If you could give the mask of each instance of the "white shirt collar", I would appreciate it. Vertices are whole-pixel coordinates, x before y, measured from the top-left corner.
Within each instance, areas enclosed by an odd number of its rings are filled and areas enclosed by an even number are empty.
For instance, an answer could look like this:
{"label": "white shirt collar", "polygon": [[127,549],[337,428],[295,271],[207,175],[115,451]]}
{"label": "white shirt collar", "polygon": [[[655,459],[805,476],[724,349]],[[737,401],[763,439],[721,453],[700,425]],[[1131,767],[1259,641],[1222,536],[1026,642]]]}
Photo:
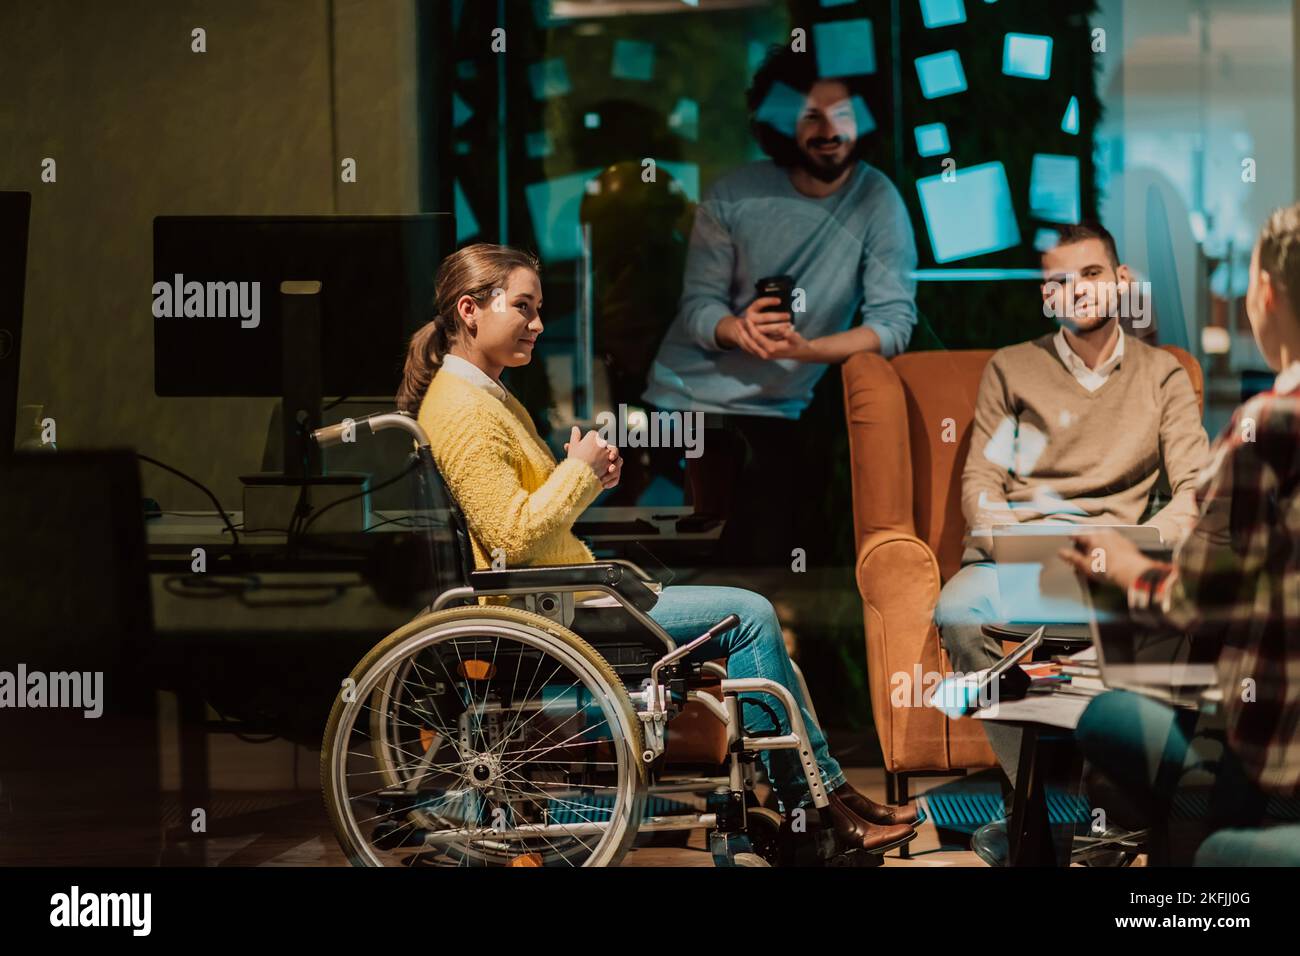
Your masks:
{"label": "white shirt collar", "polygon": [[1061,327],[1055,335],[1053,340],[1058,355],[1066,367],[1081,384],[1090,391],[1094,391],[1107,380],[1110,374],[1120,363],[1123,357],[1125,336],[1122,328],[1118,329],[1118,335],[1112,354],[1094,369],[1090,369],[1070,346],[1065,334],[1065,330]]}
{"label": "white shirt collar", "polygon": [[1278,394],[1286,394],[1300,388],[1300,360],[1291,364],[1276,375],[1273,391]]}
{"label": "white shirt collar", "polygon": [[442,360],[440,370],[451,374],[489,393],[499,400],[505,402],[507,393],[503,386],[474,364],[454,354],[445,354]]}

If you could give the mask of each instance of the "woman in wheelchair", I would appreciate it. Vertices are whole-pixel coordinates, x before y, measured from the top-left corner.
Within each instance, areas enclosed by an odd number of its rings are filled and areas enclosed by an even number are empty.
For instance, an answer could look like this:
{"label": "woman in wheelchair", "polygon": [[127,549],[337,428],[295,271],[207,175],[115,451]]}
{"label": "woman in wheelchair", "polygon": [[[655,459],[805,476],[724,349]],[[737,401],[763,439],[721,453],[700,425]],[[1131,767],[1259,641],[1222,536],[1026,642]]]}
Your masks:
{"label": "woman in wheelchair", "polygon": [[[441,264],[436,277],[436,316],[412,337],[398,399],[399,409],[418,414],[440,473],[464,515],[477,569],[530,567],[591,564],[595,557],[571,531],[575,521],[602,491],[618,484],[623,461],[617,448],[607,445],[595,431],[572,430],[565,459],[558,463],[537,432],[526,410],[500,382],[503,369],[529,364],[543,327],[541,286],[536,258],[503,245],[475,244],[454,253]],[[914,838],[915,809],[878,804],[848,785],[801,693],[772,604],[758,594],[733,587],[669,586],[646,614],[680,645],[698,637],[732,613],[739,617],[739,625],[712,637],[689,653],[687,663],[727,658],[727,678],[767,678],[787,688],[797,702],[829,805],[826,815],[841,847],[878,853]],[[786,812],[811,801],[803,765],[793,749],[761,751],[769,781]],[[742,695],[744,732],[754,736],[791,733],[789,717],[770,695]]]}

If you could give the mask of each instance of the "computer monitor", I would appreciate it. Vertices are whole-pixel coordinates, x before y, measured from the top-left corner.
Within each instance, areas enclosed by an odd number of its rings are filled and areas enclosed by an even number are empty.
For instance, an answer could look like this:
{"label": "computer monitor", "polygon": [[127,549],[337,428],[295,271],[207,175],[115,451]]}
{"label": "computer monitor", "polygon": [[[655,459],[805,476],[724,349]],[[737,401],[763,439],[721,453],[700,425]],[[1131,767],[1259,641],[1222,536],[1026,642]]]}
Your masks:
{"label": "computer monitor", "polygon": [[[182,276],[179,314],[159,316],[160,296],[155,294],[155,393],[160,396],[278,396],[282,395],[281,281],[321,281],[321,369],[324,394],[335,396],[390,395],[396,391],[409,334],[432,317],[433,277],[440,260],[454,249],[454,227],[451,213],[400,216],[212,217],[161,216],[154,219],[154,282],[169,285],[174,301],[178,275]],[[232,290],[211,284],[259,283],[257,320],[244,316],[184,315],[191,282],[201,285],[203,311],[211,302],[219,310],[233,301]]]}
{"label": "computer monitor", "polygon": [[[438,262],[454,249],[454,220],[450,212],[399,216],[199,216],[161,216],[154,219],[154,282],[153,289],[155,393],[160,396],[276,396],[285,399],[285,471],[302,474],[303,436],[319,422],[319,396],[393,396],[399,382],[409,335],[432,317],[433,281]],[[283,295],[282,283],[321,283],[316,295]]]}
{"label": "computer monitor", "polygon": [[0,192],[0,459],[8,456],[14,451],[17,411],[18,383],[28,238],[32,194],[25,192]]}

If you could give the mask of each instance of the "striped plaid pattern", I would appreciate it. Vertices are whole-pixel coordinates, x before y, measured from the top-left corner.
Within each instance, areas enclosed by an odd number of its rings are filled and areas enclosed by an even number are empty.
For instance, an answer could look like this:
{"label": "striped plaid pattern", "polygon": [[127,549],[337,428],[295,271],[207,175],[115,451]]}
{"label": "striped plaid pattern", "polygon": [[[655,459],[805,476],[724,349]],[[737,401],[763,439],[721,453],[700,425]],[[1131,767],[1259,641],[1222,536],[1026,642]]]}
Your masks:
{"label": "striped plaid pattern", "polygon": [[1199,515],[1196,525],[1175,553],[1174,562],[1135,587],[1128,597],[1135,618],[1193,632],[1193,639],[1222,641],[1217,664],[1232,747],[1263,790],[1289,795],[1300,793],[1300,493],[1300,370],[1294,365],[1278,378],[1277,391],[1257,396],[1239,408],[1215,442],[1196,491]]}

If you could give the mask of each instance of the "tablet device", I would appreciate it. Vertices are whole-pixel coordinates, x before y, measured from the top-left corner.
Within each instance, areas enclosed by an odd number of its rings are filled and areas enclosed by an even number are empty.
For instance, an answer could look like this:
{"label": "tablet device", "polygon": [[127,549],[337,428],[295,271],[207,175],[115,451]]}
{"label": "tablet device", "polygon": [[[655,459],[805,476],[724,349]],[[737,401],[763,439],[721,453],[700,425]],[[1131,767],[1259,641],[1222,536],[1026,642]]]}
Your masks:
{"label": "tablet device", "polygon": [[992,557],[996,565],[998,586],[997,605],[1001,622],[1011,624],[1088,625],[1089,617],[1083,589],[1073,569],[1058,556],[1061,549],[1074,547],[1074,539],[1080,535],[1111,531],[1122,535],[1144,550],[1161,547],[1159,531],[1150,526],[1055,524],[1006,524],[993,526],[991,534]]}

